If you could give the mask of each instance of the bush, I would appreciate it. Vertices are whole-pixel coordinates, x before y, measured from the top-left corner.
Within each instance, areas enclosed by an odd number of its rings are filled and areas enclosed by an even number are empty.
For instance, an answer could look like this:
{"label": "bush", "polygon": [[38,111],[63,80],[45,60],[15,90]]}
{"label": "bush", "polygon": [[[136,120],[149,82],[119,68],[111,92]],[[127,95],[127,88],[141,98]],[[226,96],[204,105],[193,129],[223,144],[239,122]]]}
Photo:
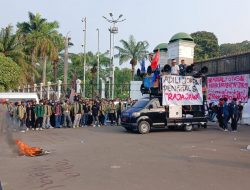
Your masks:
{"label": "bush", "polygon": [[21,73],[21,69],[13,60],[2,55],[0,55],[0,91],[7,91],[10,89],[18,89],[16,88],[20,85],[19,84]]}

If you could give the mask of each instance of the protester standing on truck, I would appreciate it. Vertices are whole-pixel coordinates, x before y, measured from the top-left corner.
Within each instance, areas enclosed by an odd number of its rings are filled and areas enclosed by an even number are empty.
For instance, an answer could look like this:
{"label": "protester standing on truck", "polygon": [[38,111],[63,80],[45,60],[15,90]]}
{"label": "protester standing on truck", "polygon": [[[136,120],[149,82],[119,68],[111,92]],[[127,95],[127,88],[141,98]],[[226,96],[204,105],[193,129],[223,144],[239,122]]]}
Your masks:
{"label": "protester standing on truck", "polygon": [[184,61],[182,58],[181,63],[179,66],[179,75],[184,76],[186,76],[186,68],[185,59]]}
{"label": "protester standing on truck", "polygon": [[175,59],[172,59],[171,66],[171,74],[174,75],[179,75],[179,70],[180,72],[179,65],[178,67],[177,63]]}

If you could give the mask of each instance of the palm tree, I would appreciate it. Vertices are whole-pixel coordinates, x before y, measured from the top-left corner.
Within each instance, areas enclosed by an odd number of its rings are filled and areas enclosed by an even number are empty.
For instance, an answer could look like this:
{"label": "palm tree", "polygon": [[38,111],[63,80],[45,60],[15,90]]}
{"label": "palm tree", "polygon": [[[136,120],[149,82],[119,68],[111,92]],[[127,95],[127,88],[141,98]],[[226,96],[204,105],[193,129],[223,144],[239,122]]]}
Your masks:
{"label": "palm tree", "polygon": [[16,34],[13,34],[13,27],[10,25],[5,28],[2,28],[0,32],[0,53],[6,57],[8,57],[10,58],[21,67],[22,71],[21,80],[20,78],[20,83],[24,83],[28,81],[29,83],[30,79],[30,70],[33,70],[33,67],[29,64],[28,63],[26,58],[27,58],[26,54],[25,54],[23,45],[20,42]]}
{"label": "palm tree", "polygon": [[56,30],[60,27],[59,26],[58,22],[47,22],[47,20],[41,17],[42,16],[38,13],[34,14],[30,12],[29,13],[29,20],[28,22],[18,23],[17,25],[18,29],[18,33],[20,37],[20,39],[23,39],[27,47],[27,51],[32,55],[31,57],[31,61],[34,66],[37,59],[41,58],[43,63],[43,68],[42,81],[45,85],[46,81],[46,68],[47,62],[48,60],[52,62],[53,64],[57,59],[58,61],[58,52],[64,48],[62,48],[63,40],[62,35],[60,35]]}
{"label": "palm tree", "polygon": [[[17,23],[17,29],[18,27],[17,33],[19,37],[19,38],[23,43],[27,52],[27,54],[31,55],[31,64],[35,69],[37,58],[35,54],[35,49],[37,38],[41,35],[40,33],[44,24],[45,24],[47,20],[44,17],[43,19],[39,13],[34,14],[30,12],[28,12],[29,20],[28,22]],[[33,72],[32,76],[33,80],[34,83],[35,81],[35,75],[38,73]]]}
{"label": "palm tree", "polygon": [[58,53],[59,47],[58,47],[61,43],[62,38],[61,37],[57,31],[58,27],[59,29],[59,24],[55,21],[53,22],[44,23],[41,29],[40,34],[36,40],[36,45],[34,49],[35,55],[40,56],[42,60],[43,64],[43,69],[42,80],[43,84],[46,84],[46,71],[47,61],[49,60],[53,62],[53,61],[58,59]]}
{"label": "palm tree", "polygon": [[136,42],[135,38],[131,34],[128,41],[122,40],[120,40],[120,44],[121,43],[123,47],[115,46],[115,48],[120,52],[114,57],[119,57],[120,61],[119,60],[120,64],[121,64],[130,60],[131,68],[131,78],[133,81],[135,68],[139,59],[140,61],[142,58],[146,58],[147,48],[148,50],[149,45],[147,41],[142,41]]}

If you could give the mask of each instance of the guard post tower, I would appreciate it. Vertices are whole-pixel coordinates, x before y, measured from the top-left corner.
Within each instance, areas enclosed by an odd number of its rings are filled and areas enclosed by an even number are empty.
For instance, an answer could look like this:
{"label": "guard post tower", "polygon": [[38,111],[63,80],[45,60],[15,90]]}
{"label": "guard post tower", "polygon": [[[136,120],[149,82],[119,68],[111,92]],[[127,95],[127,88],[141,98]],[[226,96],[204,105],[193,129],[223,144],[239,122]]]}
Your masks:
{"label": "guard post tower", "polygon": [[189,34],[182,32],[181,32],[174,35],[173,35],[168,44],[168,54],[167,52],[168,60],[168,64],[170,64],[172,59],[176,59],[178,65],[179,64],[181,63],[181,60],[185,60],[186,65],[189,65],[193,63],[194,55],[194,50],[195,44],[193,39]]}

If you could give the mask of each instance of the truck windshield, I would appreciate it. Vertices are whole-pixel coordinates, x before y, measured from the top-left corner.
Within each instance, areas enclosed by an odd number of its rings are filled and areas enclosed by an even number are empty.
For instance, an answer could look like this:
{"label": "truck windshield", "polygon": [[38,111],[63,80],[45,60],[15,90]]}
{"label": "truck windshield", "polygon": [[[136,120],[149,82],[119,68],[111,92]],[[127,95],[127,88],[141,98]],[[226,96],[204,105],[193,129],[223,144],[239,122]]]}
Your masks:
{"label": "truck windshield", "polygon": [[141,100],[140,100],[133,105],[132,107],[135,108],[143,108],[148,104],[149,100],[143,99]]}

